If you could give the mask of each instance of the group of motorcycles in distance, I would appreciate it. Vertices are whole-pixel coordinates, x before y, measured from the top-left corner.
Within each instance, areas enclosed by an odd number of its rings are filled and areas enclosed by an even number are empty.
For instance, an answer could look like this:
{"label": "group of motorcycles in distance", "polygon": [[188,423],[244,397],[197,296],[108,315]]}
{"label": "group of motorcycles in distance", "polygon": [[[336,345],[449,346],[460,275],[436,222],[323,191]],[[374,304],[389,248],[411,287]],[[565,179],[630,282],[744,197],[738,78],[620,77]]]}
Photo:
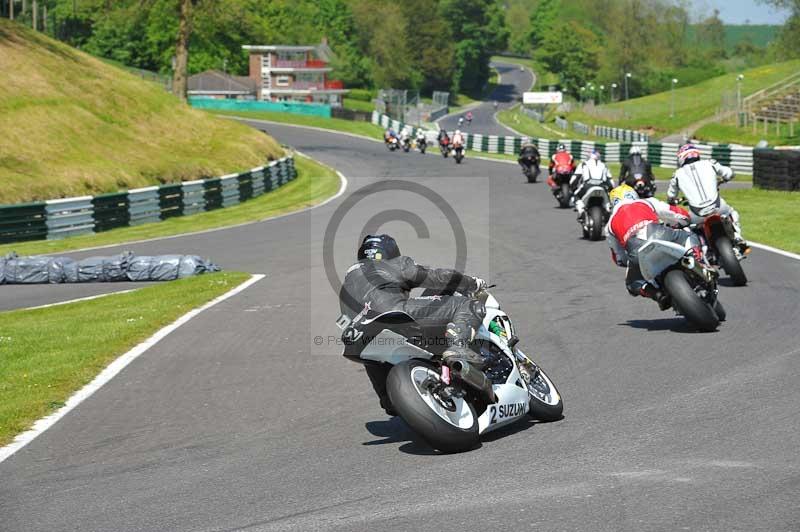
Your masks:
{"label": "group of motorcycles in distance", "polygon": [[[384,142],[389,151],[396,151],[401,150],[407,153],[414,149],[424,154],[428,146],[428,140],[426,134],[422,129],[418,129],[416,135],[412,138],[411,133],[407,127],[403,127],[399,134],[392,129],[394,128],[388,128],[384,133]],[[465,144],[465,140],[463,135],[459,129],[455,130],[452,136],[442,127],[437,136],[437,141],[441,154],[445,158],[451,155],[457,164],[460,164],[464,158]],[[472,120],[471,113],[467,113],[467,119],[468,125]],[[459,125],[463,124],[464,116],[459,119]]]}
{"label": "group of motorcycles in distance", "polygon": [[[698,215],[685,198],[680,203],[691,211],[689,224],[681,229],[697,236],[701,244],[700,249],[691,249],[663,240],[649,240],[638,251],[638,265],[645,280],[664,291],[665,296],[659,303],[661,310],[672,309],[701,331],[714,331],[726,317],[726,312],[717,298],[720,270],[724,270],[733,286],[744,286],[748,281],[741,263],[750,251],[749,247],[737,245],[732,217],[716,210]],[[580,204],[578,220],[584,239],[597,241],[607,237],[607,225],[614,209],[609,193],[613,185],[598,179],[576,179],[577,164],[553,162],[546,182],[561,209]],[[626,184],[635,190],[640,199],[653,198],[657,189],[650,165],[632,150],[631,157],[626,163],[628,169],[620,177],[620,185]],[[541,172],[538,153],[526,159],[526,154],[520,152],[519,163],[528,182],[535,183]]]}

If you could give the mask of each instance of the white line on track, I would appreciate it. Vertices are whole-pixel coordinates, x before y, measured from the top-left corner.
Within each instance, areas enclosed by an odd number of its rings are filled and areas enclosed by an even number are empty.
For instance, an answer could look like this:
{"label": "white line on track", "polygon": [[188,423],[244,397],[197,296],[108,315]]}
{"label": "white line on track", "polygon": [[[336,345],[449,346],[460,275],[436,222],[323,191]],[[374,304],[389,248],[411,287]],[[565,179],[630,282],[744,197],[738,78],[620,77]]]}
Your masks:
{"label": "white line on track", "polygon": [[107,383],[123,369],[166,336],[205,310],[241,292],[265,277],[265,274],[254,274],[246,281],[222,295],[185,314],[172,323],[159,330],[149,338],[116,359],[90,382],[69,398],[63,407],[51,414],[36,421],[32,428],[20,434],[9,444],[0,449],[0,464],[28,444]]}
{"label": "white line on track", "polygon": [[775,253],[796,260],[800,260],[800,255],[767,245],[754,242],[750,241],[749,244],[752,247]]}
{"label": "white line on track", "polygon": [[381,143],[384,142],[380,139],[358,134],[346,132],[340,130],[330,129],[312,126],[301,125],[267,120],[233,116],[225,115],[218,115],[222,118],[226,118],[234,120],[281,126],[313,130],[328,133],[332,133]]}
{"label": "white line on track", "polygon": [[138,288],[119,291],[106,293],[58,302],[42,305],[10,310],[30,310],[46,308],[78,302],[93,300],[113,295],[126,294],[140,289]]}

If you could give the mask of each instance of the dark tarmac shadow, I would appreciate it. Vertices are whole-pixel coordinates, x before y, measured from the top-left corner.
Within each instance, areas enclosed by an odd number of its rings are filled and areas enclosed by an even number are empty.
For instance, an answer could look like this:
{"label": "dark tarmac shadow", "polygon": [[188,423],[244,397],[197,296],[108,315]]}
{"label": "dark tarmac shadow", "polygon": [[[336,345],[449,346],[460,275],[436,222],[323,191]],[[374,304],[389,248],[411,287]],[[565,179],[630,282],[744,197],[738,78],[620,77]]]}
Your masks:
{"label": "dark tarmac shadow", "polygon": [[651,320],[630,320],[624,323],[617,324],[620,325],[650,331],[670,331],[678,333],[693,334],[707,334],[692,327],[683,317],[675,317],[673,318],[666,318]]}
{"label": "dark tarmac shadow", "polygon": [[750,284],[750,281],[748,281],[748,284],[744,286],[735,286],[734,282],[733,281],[730,277],[722,277],[718,279],[718,284],[721,286],[733,288],[740,289],[744,288]]}
{"label": "dark tarmac shadow", "polygon": [[[372,421],[365,424],[366,429],[373,435],[383,439],[365,442],[361,445],[368,446],[390,444],[405,442],[399,447],[399,451],[409,454],[426,456],[444,454],[433,449],[419,439],[400,417],[396,416],[388,420],[382,421]],[[553,423],[563,420],[563,415],[561,419],[551,422],[536,421],[529,417],[481,436],[479,446],[472,450],[479,449],[484,443],[488,443],[526,431],[539,424]]]}
{"label": "dark tarmac shadow", "polygon": [[481,442],[488,443],[526,431],[538,425],[557,423],[564,420],[564,415],[558,420],[546,422],[544,421],[538,421],[528,417],[483,435],[481,438]]}
{"label": "dark tarmac shadow", "polygon": [[399,416],[395,416],[387,420],[366,422],[365,427],[369,433],[382,439],[373,440],[362,443],[362,445],[369,446],[403,443],[398,449],[407,454],[428,456],[442,454],[421,441]]}

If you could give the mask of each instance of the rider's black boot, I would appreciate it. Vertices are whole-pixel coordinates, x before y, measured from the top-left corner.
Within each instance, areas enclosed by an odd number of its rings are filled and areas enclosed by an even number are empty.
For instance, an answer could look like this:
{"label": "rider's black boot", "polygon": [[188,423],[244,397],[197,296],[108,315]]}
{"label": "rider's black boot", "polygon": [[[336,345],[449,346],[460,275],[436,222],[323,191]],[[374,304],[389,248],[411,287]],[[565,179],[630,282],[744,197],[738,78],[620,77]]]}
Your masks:
{"label": "rider's black boot", "polygon": [[484,358],[474,351],[467,347],[471,338],[472,332],[468,327],[457,325],[451,322],[447,326],[445,336],[448,346],[441,356],[446,364],[453,360],[459,359],[467,361],[478,369],[483,369],[486,362]]}

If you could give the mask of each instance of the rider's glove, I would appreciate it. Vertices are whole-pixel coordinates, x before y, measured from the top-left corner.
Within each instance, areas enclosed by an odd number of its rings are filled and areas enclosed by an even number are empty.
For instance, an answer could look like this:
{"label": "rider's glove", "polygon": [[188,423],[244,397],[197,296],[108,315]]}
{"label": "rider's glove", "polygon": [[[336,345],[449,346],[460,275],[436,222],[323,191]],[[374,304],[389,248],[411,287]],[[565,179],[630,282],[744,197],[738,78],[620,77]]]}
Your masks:
{"label": "rider's glove", "polygon": [[482,291],[486,288],[487,284],[487,282],[483,279],[476,277],[474,279],[475,284],[475,288],[472,293],[478,293]]}
{"label": "rider's glove", "polygon": [[678,205],[679,202],[677,197],[670,197],[672,198],[668,198],[667,201],[670,205]]}

